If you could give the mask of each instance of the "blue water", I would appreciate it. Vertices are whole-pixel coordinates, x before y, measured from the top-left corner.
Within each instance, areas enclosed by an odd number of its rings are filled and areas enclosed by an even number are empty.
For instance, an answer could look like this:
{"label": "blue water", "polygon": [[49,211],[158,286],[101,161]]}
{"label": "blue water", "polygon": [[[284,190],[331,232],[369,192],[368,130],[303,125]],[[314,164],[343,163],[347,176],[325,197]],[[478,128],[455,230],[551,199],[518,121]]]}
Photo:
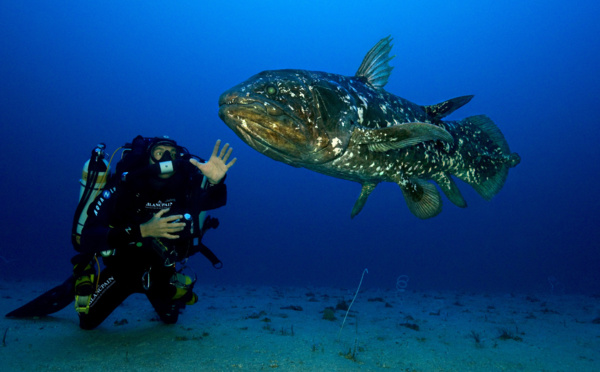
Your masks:
{"label": "blue water", "polygon": [[[81,167],[98,141],[106,143],[110,152],[139,134],[147,136],[168,135],[207,159],[217,138],[230,143],[238,160],[227,178],[229,197],[227,206],[212,213],[222,225],[206,235],[205,241],[226,265],[218,272],[200,255],[191,261],[202,283],[356,287],[364,267],[369,269],[362,286],[394,288],[398,275],[409,275],[408,289],[450,289],[474,291],[597,293],[600,289],[600,243],[597,187],[600,176],[598,101],[600,94],[600,53],[598,46],[600,4],[596,1],[551,1],[509,2],[485,1],[354,1],[303,2],[234,0],[225,2],[182,1],[4,2],[0,4],[0,78],[1,168],[0,279],[47,278],[49,287],[69,275],[71,221],[78,198]],[[470,207],[461,210],[444,198],[444,211],[432,220],[419,220],[410,213],[396,184],[379,184],[361,214],[351,221],[350,211],[360,191],[360,185],[278,163],[258,153],[237,138],[217,116],[219,94],[256,73],[268,69],[296,68],[353,75],[367,52],[381,37],[394,36],[394,70],[385,90],[422,105],[433,104],[461,95],[475,94],[473,101],[450,116],[451,120],[484,113],[494,120],[523,162],[511,171],[504,189],[489,203],[463,182],[459,186]]]}

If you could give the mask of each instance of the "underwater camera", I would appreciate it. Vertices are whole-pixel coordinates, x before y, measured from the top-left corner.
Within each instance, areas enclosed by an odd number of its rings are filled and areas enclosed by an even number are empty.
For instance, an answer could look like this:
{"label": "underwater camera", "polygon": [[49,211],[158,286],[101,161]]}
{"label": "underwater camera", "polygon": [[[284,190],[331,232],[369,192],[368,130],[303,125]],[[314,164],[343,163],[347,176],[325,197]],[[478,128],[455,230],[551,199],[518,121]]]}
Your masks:
{"label": "underwater camera", "polygon": [[164,261],[164,266],[173,266],[176,262],[181,261],[186,258],[188,253],[194,231],[193,221],[192,217],[189,213],[185,213],[181,219],[174,220],[174,221],[170,223],[184,222],[186,225],[183,230],[176,234],[180,237],[176,239],[164,239],[156,238],[152,239],[152,247],[155,251]]}

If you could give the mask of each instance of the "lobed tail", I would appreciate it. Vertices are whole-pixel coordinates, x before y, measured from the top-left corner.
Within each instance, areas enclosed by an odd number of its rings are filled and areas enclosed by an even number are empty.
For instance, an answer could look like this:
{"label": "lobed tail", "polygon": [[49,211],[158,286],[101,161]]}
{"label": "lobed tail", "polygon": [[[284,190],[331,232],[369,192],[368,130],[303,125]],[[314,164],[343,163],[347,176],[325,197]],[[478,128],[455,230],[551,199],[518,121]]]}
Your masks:
{"label": "lobed tail", "polygon": [[521,159],[517,153],[511,153],[507,142],[501,132],[491,119],[484,115],[479,115],[466,118],[458,123],[458,138],[462,139],[459,143],[457,152],[462,160],[457,171],[452,173],[460,179],[470,184],[484,199],[489,200],[501,190],[507,178],[509,169],[519,164]]}

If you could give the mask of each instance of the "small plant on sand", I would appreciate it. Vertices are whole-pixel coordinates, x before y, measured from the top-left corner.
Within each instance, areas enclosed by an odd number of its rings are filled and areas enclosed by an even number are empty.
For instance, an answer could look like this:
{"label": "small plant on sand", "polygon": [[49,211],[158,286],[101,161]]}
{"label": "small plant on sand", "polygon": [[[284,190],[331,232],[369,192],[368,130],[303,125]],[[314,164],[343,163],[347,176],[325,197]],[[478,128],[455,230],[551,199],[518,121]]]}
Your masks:
{"label": "small plant on sand", "polygon": [[333,321],[337,319],[335,316],[335,312],[334,311],[331,307],[324,308],[322,320],[323,319],[330,321]]}
{"label": "small plant on sand", "polygon": [[406,322],[404,323],[400,323],[399,326],[405,327],[411,329],[415,331],[419,331],[420,328],[418,324]]}
{"label": "small plant on sand", "polygon": [[499,330],[500,334],[497,338],[504,341],[509,340],[519,341],[523,341],[523,339],[514,332],[513,332],[506,328],[502,328]]}
{"label": "small plant on sand", "polygon": [[362,352],[364,351],[364,348],[358,346],[358,341],[356,338],[355,342],[354,347],[349,348],[347,352],[346,353],[340,352],[339,354],[345,358],[352,361],[361,364],[363,364],[357,360],[357,355],[359,351]]}
{"label": "small plant on sand", "polygon": [[340,353],[340,355],[347,359],[352,361],[354,362],[358,362],[356,358],[356,348],[354,348],[354,350],[351,348],[350,348],[347,353]]}
{"label": "small plant on sand", "polygon": [[349,309],[349,305],[346,302],[346,301],[342,299],[343,300],[339,300],[335,307],[335,310],[339,310],[346,311]]}
{"label": "small plant on sand", "polygon": [[469,334],[469,337],[475,342],[475,346],[479,348],[483,347],[483,340],[480,334],[480,333],[477,332],[472,330]]}
{"label": "small plant on sand", "polygon": [[322,351],[320,352],[324,353],[324,345],[318,342],[313,342],[311,349],[312,352]]}

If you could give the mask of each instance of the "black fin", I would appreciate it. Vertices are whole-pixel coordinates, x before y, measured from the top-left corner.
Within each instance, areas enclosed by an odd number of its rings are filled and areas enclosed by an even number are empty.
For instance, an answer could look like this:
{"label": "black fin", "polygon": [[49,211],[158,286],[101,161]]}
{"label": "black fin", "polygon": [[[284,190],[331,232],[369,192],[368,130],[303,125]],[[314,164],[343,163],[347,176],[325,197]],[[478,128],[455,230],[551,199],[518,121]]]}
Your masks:
{"label": "black fin", "polygon": [[467,204],[456,184],[449,174],[443,173],[437,173],[432,176],[432,178],[439,186],[449,200],[454,204],[459,207],[463,208],[467,207]]}
{"label": "black fin", "polygon": [[409,209],[416,217],[423,219],[427,219],[435,216],[441,212],[442,208],[441,198],[437,189],[434,185],[426,181],[419,179],[412,179],[407,183],[403,184],[399,183],[401,189]]}
{"label": "black fin", "polygon": [[369,151],[383,152],[400,149],[427,141],[438,140],[453,143],[454,140],[450,133],[438,126],[432,124],[415,122],[390,126],[385,128],[377,129],[372,129],[358,128],[353,131],[351,140],[358,144],[368,145]]}
{"label": "black fin", "polygon": [[373,191],[377,184],[371,183],[367,183],[362,185],[361,193],[360,193],[359,197],[355,203],[352,210],[351,214],[351,218],[354,218],[361,211],[365,204],[369,195]]}
{"label": "black fin", "polygon": [[396,56],[389,57],[392,46],[391,44],[392,38],[389,36],[380,40],[367,54],[364,59],[355,76],[365,78],[369,84],[376,88],[383,88],[387,83],[393,67],[389,65],[389,61]]}
{"label": "black fin", "polygon": [[6,317],[13,318],[21,318],[42,317],[57,312],[70,304],[74,301],[74,284],[75,280],[72,275],[61,284],[44,293],[33,300],[15,310],[12,311],[6,315]]}
{"label": "black fin", "polygon": [[428,116],[433,119],[440,119],[449,115],[455,111],[469,102],[475,96],[471,95],[466,95],[468,96],[463,96],[454,98],[434,105],[422,106]]}

